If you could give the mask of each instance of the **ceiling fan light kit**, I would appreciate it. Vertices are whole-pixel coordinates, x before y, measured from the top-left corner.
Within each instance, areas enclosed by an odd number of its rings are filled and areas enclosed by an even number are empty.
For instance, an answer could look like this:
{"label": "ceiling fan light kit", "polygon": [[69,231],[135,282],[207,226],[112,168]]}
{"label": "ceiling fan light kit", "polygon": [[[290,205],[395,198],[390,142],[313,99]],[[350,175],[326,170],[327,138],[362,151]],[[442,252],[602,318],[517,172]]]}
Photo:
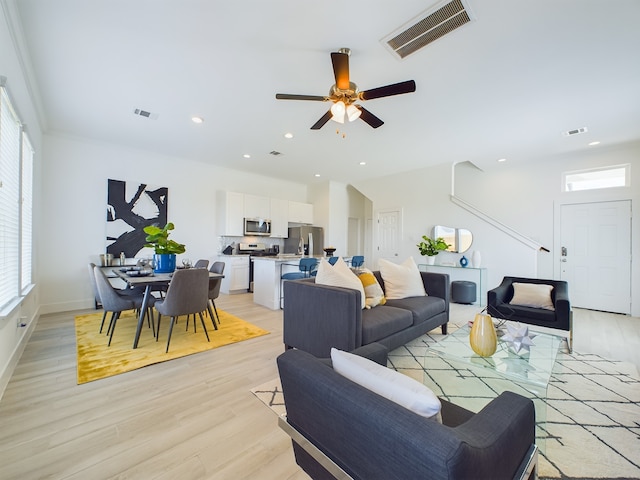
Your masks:
{"label": "ceiling fan light kit", "polygon": [[373,128],[379,128],[384,122],[356,102],[415,92],[416,86],[414,79],[360,92],[355,83],[351,82],[349,76],[349,58],[351,51],[347,48],[342,48],[337,52],[331,52],[331,58],[334,72],[335,84],[330,88],[328,96],[323,96],[288,94],[276,94],[276,99],[287,100],[326,101],[334,102],[331,108],[310,128],[315,131],[323,127],[330,119],[342,124],[345,120],[345,115],[350,122],[360,118]]}

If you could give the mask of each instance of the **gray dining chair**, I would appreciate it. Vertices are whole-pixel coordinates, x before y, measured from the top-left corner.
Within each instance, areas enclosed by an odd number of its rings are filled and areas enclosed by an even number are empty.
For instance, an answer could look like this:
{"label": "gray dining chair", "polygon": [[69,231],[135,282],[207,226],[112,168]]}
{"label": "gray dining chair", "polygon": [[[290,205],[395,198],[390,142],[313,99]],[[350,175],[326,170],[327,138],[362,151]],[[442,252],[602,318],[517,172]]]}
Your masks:
{"label": "gray dining chair", "polygon": [[[132,310],[139,310],[143,302],[143,295],[120,295],[117,290],[113,287],[103,271],[97,265],[94,269],[94,276],[99,297],[105,312],[111,312],[111,317],[107,332],[109,336],[108,346],[110,346],[118,319],[123,311]],[[145,312],[155,337],[155,323],[152,308],[155,302],[155,298],[150,296],[148,307],[146,312]]]}
{"label": "gray dining chair", "polygon": [[[96,266],[94,263],[90,262],[88,266],[90,282],[94,295],[96,310],[100,304],[102,307],[102,302],[98,290],[94,270]],[[132,288],[118,289],[114,287],[114,290],[120,295],[127,296],[144,295],[144,288],[138,288],[140,287]],[[103,310],[103,314],[99,332],[102,333],[102,332],[107,314],[107,310]]]}
{"label": "gray dining chair", "polygon": [[205,259],[200,259],[198,260],[197,260],[193,268],[208,268],[209,262],[209,260]]}
{"label": "gray dining chair", "polygon": [[183,269],[175,271],[166,293],[165,298],[156,302],[155,306],[158,313],[158,325],[156,331],[156,340],[158,342],[162,315],[171,316],[171,321],[169,329],[166,350],[168,352],[173,328],[177,317],[184,315],[188,316],[194,314],[199,314],[200,318],[207,340],[210,341],[202,313],[208,309],[208,299],[209,273],[206,269],[200,268],[192,268],[190,269]]}
{"label": "gray dining chair", "polygon": [[[220,277],[215,279],[209,279],[209,287],[208,298],[210,305],[213,309],[218,324],[220,324],[220,318],[215,304],[215,300],[219,297],[222,279]],[[209,270],[212,273],[223,274],[225,267],[225,262],[218,261],[214,262]],[[211,320],[215,323],[213,316]],[[211,313],[211,309],[209,309],[209,313]]]}

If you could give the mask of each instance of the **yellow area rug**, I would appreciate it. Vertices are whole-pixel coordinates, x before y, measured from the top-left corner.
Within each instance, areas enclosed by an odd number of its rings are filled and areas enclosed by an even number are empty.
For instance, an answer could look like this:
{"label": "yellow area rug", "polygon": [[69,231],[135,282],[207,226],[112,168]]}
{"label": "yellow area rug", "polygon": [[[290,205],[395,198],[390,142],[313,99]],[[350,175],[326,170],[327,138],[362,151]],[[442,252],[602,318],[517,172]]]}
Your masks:
{"label": "yellow area rug", "polygon": [[214,330],[210,318],[205,314],[205,322],[210,339],[208,343],[198,316],[197,317],[197,332],[193,332],[193,317],[189,323],[189,331],[185,330],[187,320],[186,316],[180,317],[173,329],[169,351],[165,354],[170,318],[163,316],[159,338],[157,343],[145,319],[137,349],[132,349],[137,321],[134,311],[124,312],[117,323],[111,346],[107,346],[109,336],[105,335],[110,317],[108,313],[102,335],[99,331],[103,312],[75,316],[77,352],[77,383],[81,384],[130,371],[154,364],[209,350],[271,333],[219,309],[220,323],[218,330]]}

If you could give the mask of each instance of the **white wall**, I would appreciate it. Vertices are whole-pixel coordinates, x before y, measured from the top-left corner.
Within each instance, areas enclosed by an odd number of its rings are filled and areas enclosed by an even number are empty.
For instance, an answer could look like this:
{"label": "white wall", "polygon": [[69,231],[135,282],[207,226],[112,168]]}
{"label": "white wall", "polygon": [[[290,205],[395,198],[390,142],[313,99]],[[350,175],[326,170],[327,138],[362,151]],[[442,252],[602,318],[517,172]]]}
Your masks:
{"label": "white wall", "polygon": [[92,306],[92,294],[87,279],[87,262],[96,261],[105,248],[106,224],[106,191],[108,178],[168,187],[168,219],[176,225],[171,238],[187,245],[185,256],[193,261],[199,258],[213,258],[219,247],[216,214],[216,190],[226,190],[280,198],[285,191],[289,200],[307,202],[307,186],[216,167],[207,164],[86,140],[47,134],[45,138],[42,194],[46,200],[43,205],[41,231],[45,240],[40,242],[38,258],[42,313],[80,309]]}
{"label": "white wall", "polygon": [[[400,253],[400,260],[412,255],[417,263],[424,262],[415,245],[423,234],[429,234],[435,224],[469,229],[475,237],[470,252],[477,249],[482,253],[482,265],[488,268],[488,282],[490,286],[498,285],[504,275],[532,276],[540,278],[559,278],[558,227],[555,219],[560,205],[567,203],[630,199],[640,206],[640,143],[608,148],[599,148],[580,154],[566,155],[525,165],[506,163],[484,172],[465,164],[459,164],[455,171],[455,195],[497,220],[549,248],[551,253],[537,252],[454,204],[450,200],[452,166],[447,164],[354,184],[356,188],[373,201],[375,226],[376,211],[400,207],[403,211],[403,228]],[[630,187],[586,192],[565,193],[561,191],[561,172],[626,163],[632,164],[631,173],[633,182]],[[637,264],[640,253],[640,221],[632,222],[632,251],[636,266],[632,265],[632,315],[640,317],[640,269]],[[460,255],[440,252],[437,263],[459,260]],[[374,254],[376,240],[374,231]]]}

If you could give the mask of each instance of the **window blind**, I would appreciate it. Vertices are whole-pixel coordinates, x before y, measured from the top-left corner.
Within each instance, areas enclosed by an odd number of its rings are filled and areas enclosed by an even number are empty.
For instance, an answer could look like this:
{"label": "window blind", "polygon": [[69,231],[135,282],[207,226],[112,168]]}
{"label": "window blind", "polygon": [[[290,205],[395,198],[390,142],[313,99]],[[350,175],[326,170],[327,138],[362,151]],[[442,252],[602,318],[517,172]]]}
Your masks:
{"label": "window blind", "polygon": [[0,214],[0,310],[19,295],[19,226],[20,148],[21,125],[9,101],[5,88],[0,88]]}
{"label": "window blind", "polygon": [[32,239],[33,183],[33,149],[26,133],[23,130],[22,135],[21,176],[20,189],[21,193],[20,214],[20,224],[21,232],[20,236],[21,254],[21,267],[20,286],[21,294],[32,282]]}

